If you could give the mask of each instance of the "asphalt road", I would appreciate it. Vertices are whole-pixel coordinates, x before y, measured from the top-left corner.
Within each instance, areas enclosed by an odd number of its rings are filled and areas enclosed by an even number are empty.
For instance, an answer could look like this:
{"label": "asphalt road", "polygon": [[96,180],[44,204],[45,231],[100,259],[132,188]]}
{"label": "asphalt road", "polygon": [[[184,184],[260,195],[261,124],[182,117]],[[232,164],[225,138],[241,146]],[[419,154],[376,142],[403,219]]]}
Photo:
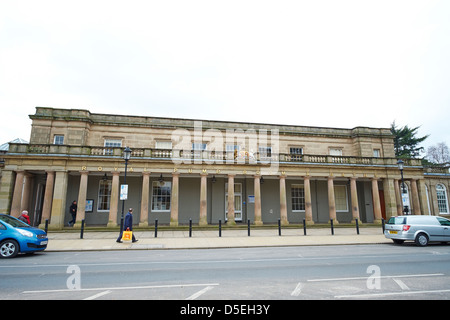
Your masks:
{"label": "asphalt road", "polygon": [[127,299],[224,300],[245,300],[352,299],[450,299],[450,245],[433,245],[423,248],[412,245],[383,245],[319,246],[186,250],[111,251],[99,252],[49,252],[9,259],[0,260],[0,299],[33,299],[56,300],[60,299],[93,300]]}

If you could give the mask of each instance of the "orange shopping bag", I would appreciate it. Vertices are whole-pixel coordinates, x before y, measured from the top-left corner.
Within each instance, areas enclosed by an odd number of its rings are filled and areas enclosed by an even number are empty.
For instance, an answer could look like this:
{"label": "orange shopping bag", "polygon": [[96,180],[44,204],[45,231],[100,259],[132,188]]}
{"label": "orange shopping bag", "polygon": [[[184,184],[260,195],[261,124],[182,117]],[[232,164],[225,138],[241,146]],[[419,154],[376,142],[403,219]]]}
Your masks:
{"label": "orange shopping bag", "polygon": [[131,241],[132,239],[132,231],[129,231],[127,228],[127,230],[123,232],[122,239],[124,241]]}

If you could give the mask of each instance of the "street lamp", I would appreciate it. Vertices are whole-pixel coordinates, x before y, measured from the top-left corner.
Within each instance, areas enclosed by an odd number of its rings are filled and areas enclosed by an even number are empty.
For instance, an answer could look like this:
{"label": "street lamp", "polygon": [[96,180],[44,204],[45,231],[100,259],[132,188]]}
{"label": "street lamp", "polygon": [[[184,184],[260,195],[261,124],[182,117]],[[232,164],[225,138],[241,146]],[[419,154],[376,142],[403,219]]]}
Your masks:
{"label": "street lamp", "polygon": [[127,170],[128,162],[130,159],[132,150],[128,147],[126,147],[123,151],[123,158],[125,161],[125,166],[124,183],[121,187],[121,190],[120,197],[122,201],[121,224],[120,222],[120,232],[121,232],[123,228],[124,218],[124,210],[125,200],[127,199],[128,191],[128,187],[126,184]]}
{"label": "street lamp", "polygon": [[406,215],[408,215],[409,211],[408,207],[404,205],[404,194],[406,194],[406,189],[404,181],[403,172],[404,167],[404,163],[400,158],[397,163],[399,169],[401,174],[402,187],[401,198],[402,198],[403,212]]}

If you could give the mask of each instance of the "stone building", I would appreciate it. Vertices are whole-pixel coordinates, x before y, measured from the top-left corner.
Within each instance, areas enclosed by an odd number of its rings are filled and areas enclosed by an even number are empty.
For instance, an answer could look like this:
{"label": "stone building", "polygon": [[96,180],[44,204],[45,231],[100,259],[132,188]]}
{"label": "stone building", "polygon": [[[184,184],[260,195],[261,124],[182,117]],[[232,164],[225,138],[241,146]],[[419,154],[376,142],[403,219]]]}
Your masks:
{"label": "stone building", "polygon": [[[115,227],[121,222],[122,206],[134,209],[135,223],[144,226],[152,225],[157,218],[159,224],[181,225],[190,222],[202,225],[217,224],[219,220],[232,224],[250,220],[252,224],[276,224],[279,218],[282,224],[317,223],[351,223],[357,219],[364,223],[376,223],[391,216],[401,214],[405,205],[412,214],[449,215],[448,201],[449,175],[446,171],[424,168],[420,160],[407,159],[403,170],[406,192],[402,197],[400,184],[401,176],[394,153],[393,138],[389,129],[360,127],[349,129],[148,117],[140,116],[97,114],[85,110],[44,108],[38,107],[32,116],[30,143],[10,143],[1,172],[0,197],[0,212],[17,216],[25,209],[29,211],[33,225],[39,225],[49,218],[51,228],[58,229],[65,227],[71,218],[68,209],[73,200],[78,201],[77,225],[83,218],[88,226],[100,225]],[[131,157],[127,164],[126,181],[128,192],[126,202],[120,201],[120,192],[125,176],[124,147],[131,148]]]}

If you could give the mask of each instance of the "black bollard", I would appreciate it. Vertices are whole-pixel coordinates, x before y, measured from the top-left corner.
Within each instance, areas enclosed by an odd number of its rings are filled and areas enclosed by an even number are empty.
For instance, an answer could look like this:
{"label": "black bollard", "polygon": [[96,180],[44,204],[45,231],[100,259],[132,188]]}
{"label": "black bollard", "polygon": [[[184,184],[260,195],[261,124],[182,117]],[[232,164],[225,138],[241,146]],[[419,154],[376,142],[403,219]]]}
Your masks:
{"label": "black bollard", "polygon": [[281,221],[282,220],[278,219],[278,233],[280,237],[281,235]]}
{"label": "black bollard", "polygon": [[382,231],[384,235],[385,229],[385,219],[383,218],[381,219],[382,225]]}
{"label": "black bollard", "polygon": [[306,236],[307,235],[306,230],[306,222],[304,218],[303,220],[303,227],[304,235]]}
{"label": "black bollard", "polygon": [[192,237],[192,220],[190,217],[189,224],[189,237]]}
{"label": "black bollard", "polygon": [[356,229],[358,236],[360,234],[359,231],[359,225],[357,217],[355,220],[356,225]]}
{"label": "black bollard", "polygon": [[45,232],[47,235],[48,231],[48,227],[49,221],[47,218],[45,221]]}
{"label": "black bollard", "polygon": [[248,236],[250,236],[250,219],[248,219]]}
{"label": "black bollard", "polygon": [[221,237],[222,233],[222,229],[221,220],[219,220],[219,237]]}
{"label": "black bollard", "polygon": [[334,232],[333,219],[330,219],[331,230],[331,234],[334,235]]}
{"label": "black bollard", "polygon": [[81,223],[80,239],[83,239],[84,234],[84,230],[85,220],[83,219]]}
{"label": "black bollard", "polygon": [[158,225],[158,219],[155,219],[155,232],[154,237],[156,238],[157,237]]}

